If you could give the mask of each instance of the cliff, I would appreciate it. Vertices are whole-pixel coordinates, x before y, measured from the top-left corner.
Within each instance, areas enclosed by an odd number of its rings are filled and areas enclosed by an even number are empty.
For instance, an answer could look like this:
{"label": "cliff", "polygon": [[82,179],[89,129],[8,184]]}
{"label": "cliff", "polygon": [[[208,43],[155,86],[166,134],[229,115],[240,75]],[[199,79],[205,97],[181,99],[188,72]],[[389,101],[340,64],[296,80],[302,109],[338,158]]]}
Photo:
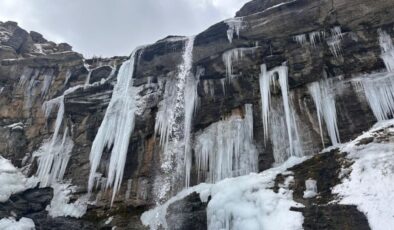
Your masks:
{"label": "cliff", "polygon": [[[237,12],[236,17],[216,24],[192,38],[168,37],[138,49],[128,57],[85,59],[67,44],[56,44],[47,40],[37,32],[27,32],[13,22],[0,23],[0,155],[8,159],[28,177],[36,176],[40,182],[39,186],[11,196],[10,200],[23,200],[14,207],[9,203],[0,203],[0,218],[7,217],[13,212],[19,217],[30,217],[39,229],[47,229],[55,225],[59,229],[105,229],[116,225],[118,229],[145,229],[139,218],[142,213],[158,205],[162,205],[185,188],[205,182],[217,182],[228,177],[247,175],[252,172],[266,172],[294,157],[311,157],[288,170],[294,173],[294,184],[285,188],[294,191],[294,201],[305,206],[290,205],[293,212],[303,216],[303,228],[308,229],[369,229],[371,222],[365,211],[358,211],[353,204],[330,204],[335,199],[330,189],[341,184],[340,170],[352,163],[340,149],[328,153],[318,154],[324,148],[353,140],[372,127],[376,122],[393,118],[394,98],[393,92],[394,48],[391,41],[394,35],[393,0],[299,0],[295,1],[253,0]],[[196,192],[168,207],[169,229],[206,229],[208,225],[213,229],[208,200],[202,202]],[[55,198],[72,190],[64,204],[85,203],[86,213],[79,215],[73,212],[54,217],[46,208],[50,196]],[[309,177],[315,180],[322,199],[311,201],[300,196]],[[277,184],[284,184],[287,175],[277,175],[271,179]],[[149,223],[151,228],[163,226],[163,220]],[[33,200],[39,204],[36,209],[27,207]],[[58,189],[61,184],[70,184],[69,188]],[[31,198],[31,193],[43,198]],[[392,137],[385,141],[392,144]]]}

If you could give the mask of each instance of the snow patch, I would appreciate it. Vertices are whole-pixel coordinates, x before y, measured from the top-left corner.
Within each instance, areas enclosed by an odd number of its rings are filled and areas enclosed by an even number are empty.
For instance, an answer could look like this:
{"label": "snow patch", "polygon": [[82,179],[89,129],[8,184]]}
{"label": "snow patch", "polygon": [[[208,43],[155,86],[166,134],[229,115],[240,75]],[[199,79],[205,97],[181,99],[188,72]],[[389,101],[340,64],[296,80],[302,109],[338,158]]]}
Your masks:
{"label": "snow patch", "polygon": [[32,219],[31,219],[23,217],[17,221],[15,218],[6,218],[0,219],[0,229],[3,230],[35,230],[35,225]]}

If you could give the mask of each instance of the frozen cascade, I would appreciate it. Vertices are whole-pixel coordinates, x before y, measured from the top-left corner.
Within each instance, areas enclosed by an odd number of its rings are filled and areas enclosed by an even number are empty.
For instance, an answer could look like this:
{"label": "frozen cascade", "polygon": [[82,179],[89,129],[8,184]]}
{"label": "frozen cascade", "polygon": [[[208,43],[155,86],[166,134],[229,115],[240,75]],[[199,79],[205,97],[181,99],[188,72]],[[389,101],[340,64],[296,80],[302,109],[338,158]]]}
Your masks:
{"label": "frozen cascade", "polygon": [[198,179],[203,181],[206,177],[206,182],[214,183],[223,179],[248,174],[248,173],[257,171],[257,150],[253,142],[253,112],[251,104],[246,104],[244,110],[244,115],[242,112],[236,113],[224,120],[211,125],[196,136],[195,143],[195,153],[198,171]]}
{"label": "frozen cascade", "polygon": [[384,31],[380,30],[378,31],[379,35],[379,41],[381,48],[382,52],[381,57],[383,60],[388,71],[390,72],[394,72],[394,46],[391,39],[390,35],[389,35]]}
{"label": "frozen cascade", "polygon": [[[261,73],[259,79],[261,97],[262,109],[262,115],[264,134],[264,139],[266,142],[269,138],[269,129],[271,129],[271,139],[273,142],[278,138],[272,132],[278,131],[276,125],[284,123],[277,119],[278,123],[271,124],[271,120],[270,117],[280,115],[284,117],[285,128],[286,128],[289,147],[287,153],[287,157],[292,156],[302,156],[302,151],[293,109],[290,102],[288,90],[288,68],[284,65],[276,67],[269,71],[268,72],[265,64],[261,64]],[[271,87],[277,88],[275,87],[280,86],[281,90],[283,112],[281,115],[273,110],[273,106],[278,105],[278,103],[271,103],[272,98],[271,93]],[[276,159],[280,159],[285,160],[283,157],[276,157]],[[274,110],[282,109],[282,108],[277,108]],[[283,143],[279,143],[277,144],[283,145]],[[276,76],[278,78],[276,81]]]}
{"label": "frozen cascade", "polygon": [[91,147],[90,158],[91,168],[89,178],[88,187],[89,191],[92,191],[94,185],[96,172],[100,162],[103,152],[106,146],[109,150],[112,146],[110,161],[108,171],[108,177],[106,187],[113,187],[112,202],[113,203],[115,196],[121,185],[130,138],[134,128],[137,94],[137,88],[133,86],[133,82],[134,62],[138,49],[136,49],[128,60],[123,63],[119,71],[117,78],[117,82],[114,88],[112,96],[103,120]]}
{"label": "frozen cascade", "polygon": [[222,58],[224,65],[225,63],[226,71],[226,79],[229,80],[233,77],[234,77],[233,70],[233,63],[242,60],[247,53],[254,53],[257,47],[254,47],[250,48],[238,48],[232,49],[223,53]]}
{"label": "frozen cascade", "polygon": [[[155,183],[155,188],[159,202],[167,196],[170,189],[169,185],[174,183],[170,182],[176,179],[180,175],[184,176],[186,185],[189,186],[189,173],[191,166],[191,152],[190,148],[185,146],[186,142],[190,142],[190,136],[193,114],[198,100],[196,89],[197,81],[191,73],[193,57],[194,36],[186,38],[184,50],[182,57],[183,61],[179,66],[179,71],[176,79],[170,79],[166,81],[163,99],[160,103],[156,118],[155,133],[160,135],[160,143],[163,148],[163,155],[161,167],[163,174]],[[191,100],[184,100],[186,98]]]}
{"label": "frozen cascade", "polygon": [[312,97],[316,107],[318,117],[320,132],[321,137],[323,145],[324,145],[322,126],[322,116],[324,120],[327,128],[327,129],[332,145],[339,145],[340,141],[339,133],[337,123],[337,117],[335,101],[335,96],[332,89],[333,87],[331,82],[327,79],[320,82],[314,82],[308,85],[308,90]]}
{"label": "frozen cascade", "polygon": [[377,75],[383,75],[381,76],[371,75],[363,78],[362,77],[360,81],[367,100],[374,114],[378,121],[386,120],[394,116],[394,73],[383,73]]}
{"label": "frozen cascade", "polygon": [[228,19],[224,21],[228,26],[227,35],[227,37],[230,43],[232,43],[233,39],[234,33],[239,37],[240,33],[241,28],[242,30],[243,24],[243,19],[239,17],[234,18]]}

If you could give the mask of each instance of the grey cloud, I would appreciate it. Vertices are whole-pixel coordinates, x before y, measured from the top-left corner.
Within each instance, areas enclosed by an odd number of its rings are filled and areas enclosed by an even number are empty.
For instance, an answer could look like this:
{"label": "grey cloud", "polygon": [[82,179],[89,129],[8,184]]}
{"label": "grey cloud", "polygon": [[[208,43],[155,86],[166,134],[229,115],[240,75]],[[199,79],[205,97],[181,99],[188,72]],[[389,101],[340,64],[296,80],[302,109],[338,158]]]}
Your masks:
{"label": "grey cloud", "polygon": [[[33,0],[2,0],[6,1],[16,1],[23,9],[14,12],[18,7],[9,9],[7,13],[3,11],[8,8],[0,2],[0,20],[22,20],[21,24],[25,29],[38,31],[50,39],[57,37],[73,46],[75,50],[81,52],[86,56],[96,55],[101,56],[128,55],[136,46],[151,43],[168,35],[193,35],[203,30],[212,24],[223,19],[234,15],[235,11],[229,16],[229,10],[242,5],[247,0],[118,0]],[[229,8],[223,10],[224,6]]]}

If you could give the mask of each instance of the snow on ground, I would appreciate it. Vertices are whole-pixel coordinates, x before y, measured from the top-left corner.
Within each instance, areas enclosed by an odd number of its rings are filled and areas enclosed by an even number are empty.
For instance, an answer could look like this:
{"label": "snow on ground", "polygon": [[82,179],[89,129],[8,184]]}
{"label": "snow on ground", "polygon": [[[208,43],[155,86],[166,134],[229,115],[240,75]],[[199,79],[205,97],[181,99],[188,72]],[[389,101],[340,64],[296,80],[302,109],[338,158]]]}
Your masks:
{"label": "snow on ground", "polygon": [[[342,183],[333,188],[333,193],[337,193],[340,197],[339,202],[341,204],[357,205],[358,209],[367,216],[370,226],[374,230],[385,230],[394,225],[394,208],[393,210],[394,201],[394,128],[389,126],[394,126],[394,119],[388,121],[380,122],[373,127],[370,131],[365,133],[355,140],[341,147],[341,151],[349,153],[348,158],[355,162],[351,167],[351,172],[349,176],[343,179]],[[375,141],[365,145],[357,145],[361,140],[369,137],[375,137]],[[383,141],[377,144],[376,139],[382,139],[378,136],[391,136],[389,140]]]}
{"label": "snow on ground", "polygon": [[33,230],[35,229],[35,225],[32,219],[22,217],[19,221],[17,221],[13,218],[6,218],[0,219],[0,229],[3,230]]}
{"label": "snow on ground", "polygon": [[8,200],[11,195],[16,193],[21,192],[36,185],[36,181],[28,179],[15,167],[14,167],[10,161],[0,156],[0,202],[4,202],[4,201]]}
{"label": "snow on ground", "polygon": [[302,207],[302,205],[295,202],[292,198],[292,191],[287,189],[288,181],[280,188],[277,194],[272,189],[276,175],[283,173],[290,167],[302,162],[305,158],[291,158],[280,166],[265,171],[259,174],[254,173],[244,176],[226,179],[215,184],[201,184],[182,191],[176,196],[172,198],[164,204],[144,213],[141,218],[144,225],[148,226],[152,229],[158,229],[160,225],[166,228],[167,224],[165,218],[168,206],[174,202],[181,199],[194,192],[199,193],[202,201],[207,201],[210,196],[211,198],[207,208],[208,224],[208,229],[213,230],[219,229],[248,230],[270,229],[275,230],[279,229],[284,230],[289,230],[302,229],[303,217],[301,213],[290,211],[290,207]]}

